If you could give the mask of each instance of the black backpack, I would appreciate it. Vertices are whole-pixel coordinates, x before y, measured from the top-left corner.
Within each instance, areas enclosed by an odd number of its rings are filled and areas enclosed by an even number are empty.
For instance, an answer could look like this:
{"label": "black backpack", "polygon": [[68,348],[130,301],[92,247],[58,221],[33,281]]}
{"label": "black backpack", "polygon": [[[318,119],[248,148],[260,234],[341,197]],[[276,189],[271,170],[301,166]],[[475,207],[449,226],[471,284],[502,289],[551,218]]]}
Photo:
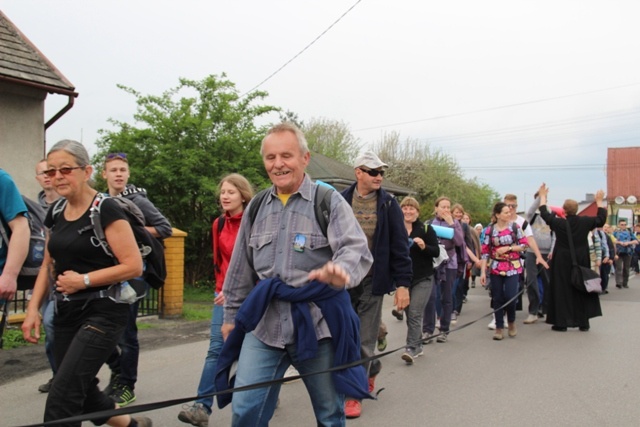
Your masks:
{"label": "black backpack", "polygon": [[[46,213],[39,204],[23,195],[22,198],[27,208],[27,215],[30,231],[29,250],[18,276],[17,282],[19,290],[25,290],[33,287],[43,261],[44,255],[46,236],[46,229],[44,225],[44,220]],[[5,228],[3,221],[0,221],[0,236],[8,246],[10,237],[10,230]]]}
{"label": "black backpack", "polygon": [[[92,226],[94,233],[105,253],[114,259],[114,263],[118,263],[112,252],[106,239],[100,218],[100,211],[102,203],[107,197],[117,202],[124,212],[127,219],[130,224],[144,262],[144,269],[142,277],[149,285],[155,289],[159,289],[164,285],[166,277],[166,264],[164,252],[164,247],[161,241],[154,237],[145,227],[144,215],[136,205],[130,200],[123,197],[111,197],[102,193],[98,193],[95,198],[91,206],[90,215]],[[63,210],[66,204],[66,200],[64,199],[59,201],[54,205],[52,214],[53,220]]]}

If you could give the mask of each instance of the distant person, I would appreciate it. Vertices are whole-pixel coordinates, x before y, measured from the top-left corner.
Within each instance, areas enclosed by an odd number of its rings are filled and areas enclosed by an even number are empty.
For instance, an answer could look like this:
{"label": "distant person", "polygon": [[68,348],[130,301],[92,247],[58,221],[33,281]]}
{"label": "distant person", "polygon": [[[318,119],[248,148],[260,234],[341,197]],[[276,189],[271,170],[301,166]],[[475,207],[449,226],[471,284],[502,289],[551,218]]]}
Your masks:
{"label": "distant person", "polygon": [[[438,266],[435,273],[435,284],[424,311],[423,322],[423,335],[428,341],[435,331],[435,327],[439,328],[440,334],[435,340],[439,343],[447,343],[452,318],[453,306],[452,293],[454,284],[458,271],[458,263],[465,261],[458,258],[456,247],[464,246],[464,234],[461,223],[452,216],[450,199],[443,196],[437,198],[435,202],[435,216],[429,223],[433,225],[453,229],[453,239],[439,238],[439,244],[443,244],[449,259]],[[439,320],[439,327],[436,322],[436,298],[441,298],[442,310],[442,315]]]}
{"label": "distant person", "polygon": [[[538,280],[541,279],[543,283],[544,296],[549,290],[549,283],[548,274],[543,264],[537,262],[537,255],[531,247],[528,247],[525,254],[525,276],[526,290],[529,304],[528,307],[528,317],[522,322],[525,324],[532,324],[537,322],[538,318],[546,314],[546,309],[543,299],[539,290]],[[535,193],[533,202],[528,209],[526,216],[532,236],[535,241],[542,259],[547,263],[550,252],[555,240],[555,236],[548,225],[537,211],[540,205],[540,199],[538,193]]]}
{"label": "distant person", "polygon": [[433,258],[438,256],[440,250],[436,234],[432,227],[425,227],[424,223],[419,220],[420,206],[416,199],[412,197],[405,197],[400,204],[404,217],[404,224],[409,237],[410,253],[412,264],[413,277],[410,289],[410,305],[405,310],[407,314],[407,334],[405,351],[401,357],[407,364],[413,364],[416,358],[423,355],[423,345],[421,341],[422,331],[422,319],[425,306],[429,298],[433,286],[432,277],[434,272],[433,265]]}
{"label": "distant person", "polygon": [[[223,177],[218,186],[219,192],[219,201],[223,212],[222,216],[215,219],[212,226],[213,246],[213,259],[215,279],[215,288],[213,309],[211,323],[209,348],[206,356],[197,391],[197,396],[204,396],[215,392],[215,383],[216,365],[224,342],[221,329],[223,323],[224,301],[223,284],[229,265],[232,253],[245,209],[253,196],[253,191],[250,183],[245,177],[239,174],[234,173]],[[199,397],[192,406],[180,412],[178,416],[180,421],[199,427],[207,427],[213,406],[213,397]]]}
{"label": "distant person", "polygon": [[511,209],[504,202],[499,202],[494,205],[492,213],[496,220],[485,233],[482,243],[482,263],[480,280],[483,286],[490,285],[492,306],[494,310],[496,324],[493,339],[499,341],[503,339],[504,319],[504,313],[506,313],[509,337],[513,338],[517,335],[516,318],[516,303],[515,298],[518,292],[519,277],[523,270],[520,253],[525,251],[527,246],[527,240],[519,226],[513,221]]}
{"label": "distant person", "polygon": [[47,162],[45,158],[36,164],[36,180],[42,188],[37,197],[39,203],[46,212],[53,203],[57,201],[60,197],[52,183],[52,179],[44,172],[47,170]]}
{"label": "distant person", "polygon": [[[139,347],[137,323],[137,318],[140,300],[129,305],[130,313],[127,326],[118,344],[119,349],[114,350],[107,362],[112,372],[110,381],[104,392],[109,396],[122,408],[137,399],[134,390],[137,379],[139,356]],[[155,238],[164,239],[172,235],[172,229],[169,222],[148,198],[146,190],[129,183],[130,171],[126,153],[111,153],[106,156],[102,176],[106,180],[109,195],[113,197],[123,197],[132,201],[144,215],[145,227]],[[142,276],[133,280],[143,281]],[[150,289],[147,283],[146,290]]]}
{"label": "distant person", "polygon": [[[346,290],[358,285],[371,266],[372,258],[367,246],[367,240],[350,207],[336,191],[332,192],[326,237],[315,216],[316,185],[304,171],[311,156],[303,133],[294,124],[282,123],[271,128],[263,140],[260,151],[266,171],[273,184],[264,198],[254,197],[247,210],[257,203],[255,218],[242,220],[223,287],[225,301],[222,333],[225,340],[232,344],[242,340],[235,380],[235,387],[282,378],[288,366],[293,365],[302,374],[326,370],[343,361],[357,361],[342,358],[346,353],[360,357],[358,343],[345,338],[342,332],[347,329],[357,334],[357,321]],[[345,425],[343,382],[338,382],[339,374],[325,373],[306,377],[303,380],[311,401],[317,425],[328,426]],[[267,426],[272,418],[281,385],[232,393],[232,426]],[[256,328],[243,334],[235,327],[236,316],[247,309],[257,322]],[[357,389],[367,394],[365,370],[359,366],[354,369]],[[228,347],[226,341],[217,366],[230,357],[224,352]],[[300,321],[302,312],[308,310],[311,323]],[[306,339],[299,340],[296,331],[304,326]],[[300,412],[299,423],[308,424],[310,419]],[[332,317],[325,314],[324,310],[341,316]],[[255,313],[258,305],[267,311]],[[299,355],[308,353],[310,358],[300,359]],[[337,342],[345,345],[338,352]],[[271,299],[264,293],[279,295]]]}
{"label": "distant person", "polygon": [[575,200],[567,199],[562,206],[566,214],[566,220],[550,213],[547,206],[548,187],[543,183],[538,191],[540,198],[540,214],[556,235],[556,243],[553,250],[552,257],[550,288],[546,323],[551,324],[554,331],[565,331],[569,328],[577,327],[582,331],[588,331],[590,327],[589,319],[598,316],[602,315],[598,294],[584,292],[576,289],[571,283],[572,258],[569,245],[569,239],[567,229],[567,222],[570,226],[577,263],[583,267],[591,268],[587,236],[592,229],[604,225],[607,214],[606,210],[603,206],[604,192],[600,189],[596,194],[597,216],[577,216],[578,204]]}
{"label": "distant person", "polygon": [[616,251],[618,258],[615,264],[615,279],[617,288],[628,288],[629,275],[632,255],[637,244],[638,244],[638,240],[634,234],[627,228],[627,219],[620,219],[618,222],[618,228],[612,233],[616,240]]}
{"label": "distant person", "polygon": [[[66,198],[66,206],[54,216],[51,208],[45,220],[45,226],[51,230],[48,238],[42,267],[38,276],[22,327],[24,340],[36,344],[40,336],[40,306],[47,293],[52,277],[55,281],[53,295],[56,301],[55,330],[55,360],[57,371],[46,401],[44,416],[45,422],[91,413],[116,409],[117,405],[98,389],[97,374],[118,341],[129,318],[129,304],[116,302],[119,283],[142,274],[143,263],[132,229],[124,213],[114,201],[105,198],[101,208],[101,220],[108,243],[118,261],[117,266],[100,245],[95,245],[90,216],[90,209],[98,193],[89,185],[93,172],[86,149],[76,141],[64,140],[54,144],[47,157],[47,175],[53,179],[53,184],[60,195]],[[106,424],[116,426],[152,426],[151,420],[145,417],[133,418],[128,415],[119,415],[108,418],[95,418],[91,420],[95,425]]]}
{"label": "distant person", "polygon": [[[411,303],[409,289],[412,278],[412,268],[402,210],[396,200],[382,188],[383,177],[388,166],[374,152],[368,151],[360,155],[354,162],[356,182],[341,193],[351,206],[352,211],[367,238],[368,246],[373,256],[373,265],[359,285],[350,291],[352,302],[360,320],[360,331],[362,353],[363,357],[373,356],[381,322],[382,307],[384,295],[395,291],[394,305],[399,312]],[[347,418],[356,418],[361,415],[362,407],[360,400],[348,398],[346,404],[345,411]],[[368,363],[369,387],[371,392],[375,387],[375,379],[381,369],[380,359]]]}
{"label": "distant person", "polygon": [[609,277],[611,273],[612,266],[617,258],[616,253],[615,244],[611,235],[612,231],[608,224],[604,224],[603,227],[595,229],[599,232],[602,240],[603,236],[606,243],[608,256],[602,260],[600,268],[601,283],[603,294],[609,294],[608,287]]}
{"label": "distant person", "polygon": [[[45,383],[39,386],[38,390],[43,393],[48,393],[51,387],[56,370],[55,361],[53,352],[54,338],[54,329],[53,325],[54,311],[54,305],[49,297],[45,297],[41,309],[43,325],[46,333],[45,338],[45,352],[53,374],[51,378]],[[53,203],[57,201],[60,197],[52,183],[52,179],[44,172],[48,169],[46,159],[42,159],[36,166],[36,180],[42,189],[38,194],[38,201],[46,213]]]}

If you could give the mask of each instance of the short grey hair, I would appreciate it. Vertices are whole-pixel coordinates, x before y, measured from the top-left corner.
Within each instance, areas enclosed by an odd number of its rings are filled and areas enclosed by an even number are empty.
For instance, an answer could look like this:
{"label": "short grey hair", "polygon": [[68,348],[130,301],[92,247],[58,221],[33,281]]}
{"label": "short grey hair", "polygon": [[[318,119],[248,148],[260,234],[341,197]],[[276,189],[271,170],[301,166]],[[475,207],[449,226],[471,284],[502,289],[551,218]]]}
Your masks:
{"label": "short grey hair", "polygon": [[91,165],[89,155],[85,147],[80,143],[76,141],[66,139],[58,142],[50,149],[47,155],[47,159],[50,153],[59,151],[63,151],[72,155],[75,159],[79,166],[83,167]]}
{"label": "short grey hair", "polygon": [[295,124],[288,122],[283,122],[270,128],[267,132],[261,143],[260,154],[263,155],[264,149],[264,143],[267,137],[272,134],[277,133],[285,132],[289,132],[293,133],[296,137],[299,145],[300,150],[303,155],[307,154],[309,151],[308,145],[305,137],[303,133]]}

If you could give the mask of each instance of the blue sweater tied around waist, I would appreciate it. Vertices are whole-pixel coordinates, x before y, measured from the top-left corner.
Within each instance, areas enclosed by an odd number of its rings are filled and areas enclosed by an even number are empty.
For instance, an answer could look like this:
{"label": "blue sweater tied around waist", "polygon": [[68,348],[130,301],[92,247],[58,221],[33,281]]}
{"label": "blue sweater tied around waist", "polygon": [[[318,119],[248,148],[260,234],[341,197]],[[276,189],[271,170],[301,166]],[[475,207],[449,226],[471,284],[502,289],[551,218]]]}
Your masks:
{"label": "blue sweater tied around waist", "polygon": [[[346,290],[338,290],[318,281],[313,281],[303,287],[295,288],[276,278],[261,280],[241,305],[235,319],[235,327],[228,337],[224,344],[217,362],[215,384],[217,392],[233,388],[235,378],[230,373],[233,362],[238,360],[245,334],[253,331],[263,316],[270,302],[274,298],[290,302],[295,328],[298,358],[301,362],[315,357],[318,346],[317,338],[308,303],[313,302],[321,311],[330,331],[335,352],[333,366],[339,366],[360,360],[359,319],[351,305],[349,296]],[[368,382],[365,369],[361,364],[353,367],[332,372],[333,379],[337,392],[356,399],[374,398],[368,391]],[[218,408],[223,408],[231,402],[232,394],[217,395]]]}

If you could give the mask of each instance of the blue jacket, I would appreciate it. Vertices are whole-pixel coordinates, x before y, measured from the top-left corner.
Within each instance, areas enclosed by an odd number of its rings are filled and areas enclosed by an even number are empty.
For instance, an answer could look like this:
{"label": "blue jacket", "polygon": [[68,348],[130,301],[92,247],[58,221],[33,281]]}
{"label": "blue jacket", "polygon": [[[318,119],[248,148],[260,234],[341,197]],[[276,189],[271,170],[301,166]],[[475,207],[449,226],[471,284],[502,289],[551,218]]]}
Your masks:
{"label": "blue jacket", "polygon": [[[314,358],[317,351],[318,344],[309,308],[309,302],[315,303],[321,311],[331,333],[335,353],[333,366],[339,366],[360,360],[360,351],[359,320],[351,305],[349,296],[346,290],[337,290],[321,282],[313,281],[300,288],[291,287],[277,278],[261,280],[242,304],[235,318],[235,327],[228,337],[224,344],[217,362],[215,384],[217,392],[233,388],[234,378],[230,376],[231,365],[238,359],[245,334],[251,332],[261,319],[271,300],[275,298],[291,302],[292,314],[296,326],[298,359],[302,361]],[[368,382],[365,369],[361,364],[353,367],[332,372],[335,385],[338,393],[360,399],[373,398],[368,391]],[[233,399],[231,394],[217,395],[218,408],[224,408]]]}
{"label": "blue jacket", "polygon": [[[371,252],[373,256],[372,289],[372,295],[382,295],[392,292],[399,286],[410,287],[412,280],[412,268],[411,259],[409,254],[408,235],[404,225],[404,217],[398,202],[382,188],[377,191],[377,222]],[[341,193],[351,206],[356,184],[356,182]]]}

